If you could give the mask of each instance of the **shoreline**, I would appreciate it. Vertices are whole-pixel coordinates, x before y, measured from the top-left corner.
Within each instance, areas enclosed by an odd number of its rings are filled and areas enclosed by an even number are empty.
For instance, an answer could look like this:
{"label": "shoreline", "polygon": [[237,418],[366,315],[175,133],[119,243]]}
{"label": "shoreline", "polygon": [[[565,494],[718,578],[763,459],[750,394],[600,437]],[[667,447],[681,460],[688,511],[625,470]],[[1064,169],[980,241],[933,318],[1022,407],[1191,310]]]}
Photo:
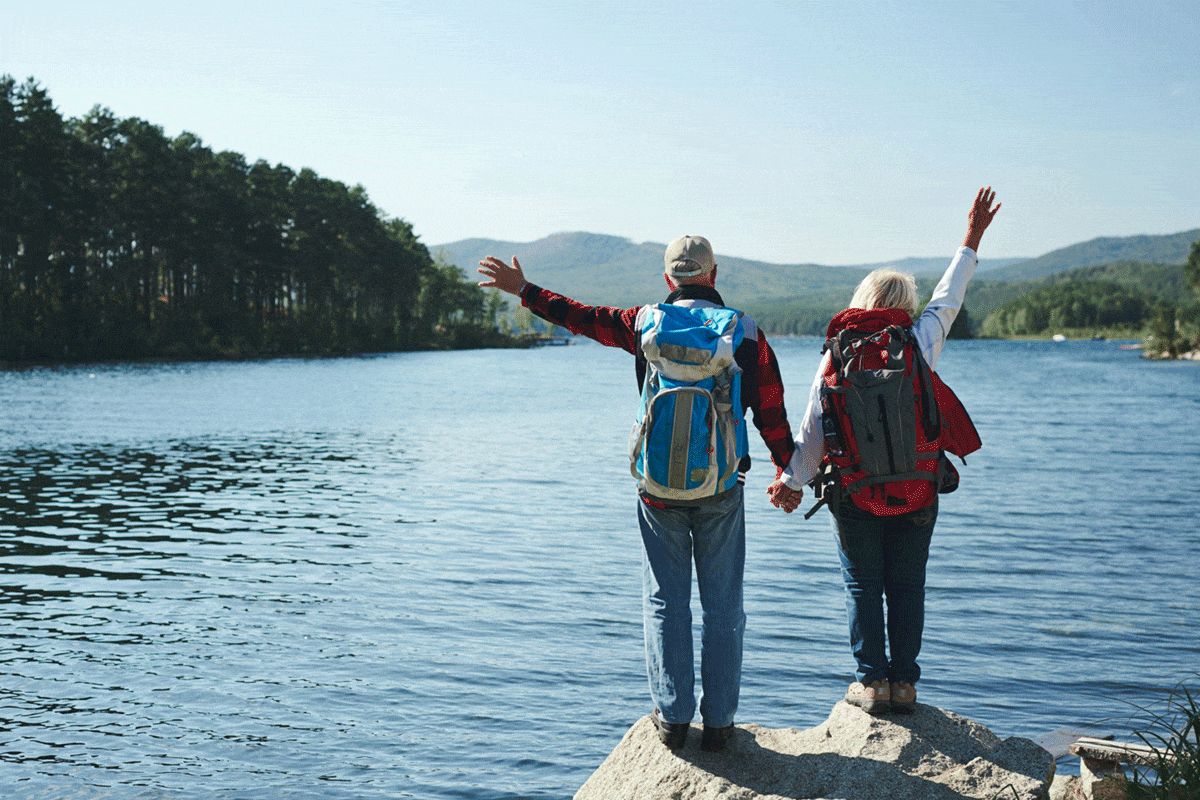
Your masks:
{"label": "shoreline", "polygon": [[1182,352],[1174,356],[1165,351],[1157,353],[1158,354],[1143,352],[1141,358],[1149,360],[1174,361],[1183,360],[1200,362],[1200,349],[1193,349],[1188,351]]}

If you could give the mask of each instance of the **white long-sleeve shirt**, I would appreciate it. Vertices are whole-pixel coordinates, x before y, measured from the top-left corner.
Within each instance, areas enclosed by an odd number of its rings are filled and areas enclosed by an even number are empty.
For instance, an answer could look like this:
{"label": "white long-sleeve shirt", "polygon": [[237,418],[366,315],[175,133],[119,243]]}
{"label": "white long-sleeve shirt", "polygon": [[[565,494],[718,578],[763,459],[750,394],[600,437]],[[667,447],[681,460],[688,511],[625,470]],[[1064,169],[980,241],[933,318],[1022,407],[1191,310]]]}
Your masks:
{"label": "white long-sleeve shirt", "polygon": [[[934,369],[954,320],[962,306],[967,286],[978,264],[977,254],[969,248],[960,246],[935,289],[930,301],[912,328],[911,332],[930,368]],[[819,471],[824,455],[824,440],[821,423],[821,407],[820,394],[824,374],[829,364],[830,354],[825,352],[811,387],[807,409],[800,422],[795,440],[795,449],[788,467],[783,471],[781,478],[790,489],[802,489]]]}

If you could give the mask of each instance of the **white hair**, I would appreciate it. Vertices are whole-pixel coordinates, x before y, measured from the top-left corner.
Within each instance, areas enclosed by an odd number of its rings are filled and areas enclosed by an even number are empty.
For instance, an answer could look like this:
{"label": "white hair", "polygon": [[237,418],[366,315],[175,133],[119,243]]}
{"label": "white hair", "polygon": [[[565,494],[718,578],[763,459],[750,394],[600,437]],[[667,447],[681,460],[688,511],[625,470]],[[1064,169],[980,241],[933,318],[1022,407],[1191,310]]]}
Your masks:
{"label": "white hair", "polygon": [[903,273],[892,268],[882,268],[869,273],[859,284],[854,292],[849,307],[861,309],[891,308],[904,309],[914,321],[919,313],[918,307],[919,299],[915,279],[911,274]]}

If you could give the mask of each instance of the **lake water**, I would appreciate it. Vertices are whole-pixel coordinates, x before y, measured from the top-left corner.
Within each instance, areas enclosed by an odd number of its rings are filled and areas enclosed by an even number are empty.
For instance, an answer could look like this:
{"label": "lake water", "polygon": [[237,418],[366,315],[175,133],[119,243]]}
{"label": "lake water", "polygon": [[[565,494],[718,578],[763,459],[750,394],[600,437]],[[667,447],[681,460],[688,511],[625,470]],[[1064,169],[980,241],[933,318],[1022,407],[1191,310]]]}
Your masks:
{"label": "lake water", "polygon": [[[367,358],[38,368],[0,373],[0,631],[0,786],[16,798],[569,798],[650,706],[642,656],[639,541],[625,451],[636,395],[629,355],[586,343],[542,350],[401,354]],[[1154,707],[1180,679],[1196,680],[1200,651],[1200,363],[1151,363],[1111,342],[975,342],[950,342],[938,370],[969,408],[986,444],[961,470],[962,489],[944,499],[931,553],[921,700],[981,721],[1000,735],[1038,736],[1056,727],[1089,725],[1127,736],[1140,706]],[[851,678],[840,573],[826,512],[809,521],[771,509],[762,493],[773,474],[757,438],[748,488],[747,636],[740,722],[803,729],[823,721]],[[814,339],[776,339],[793,418],[800,416],[821,343]]]}

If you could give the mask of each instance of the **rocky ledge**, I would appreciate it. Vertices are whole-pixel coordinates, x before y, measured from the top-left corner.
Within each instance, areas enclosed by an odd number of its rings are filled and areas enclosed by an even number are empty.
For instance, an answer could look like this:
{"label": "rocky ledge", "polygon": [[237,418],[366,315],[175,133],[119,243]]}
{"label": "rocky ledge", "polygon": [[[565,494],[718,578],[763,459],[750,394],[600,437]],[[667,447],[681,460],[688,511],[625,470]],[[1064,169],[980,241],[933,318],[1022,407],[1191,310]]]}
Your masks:
{"label": "rocky ledge", "polygon": [[1013,737],[1002,740],[981,724],[936,707],[920,704],[912,715],[872,716],[842,701],[837,704],[826,721],[809,730],[767,729],[753,724],[739,725],[725,752],[710,753],[699,750],[700,728],[694,724],[686,747],[674,752],[662,745],[648,715],[634,724],[611,754],[575,795],[575,800],[718,800],[765,800],[835,798],[842,800],[949,800],[975,798],[1007,800],[1048,799],[1055,766],[1053,755],[1029,739]]}

